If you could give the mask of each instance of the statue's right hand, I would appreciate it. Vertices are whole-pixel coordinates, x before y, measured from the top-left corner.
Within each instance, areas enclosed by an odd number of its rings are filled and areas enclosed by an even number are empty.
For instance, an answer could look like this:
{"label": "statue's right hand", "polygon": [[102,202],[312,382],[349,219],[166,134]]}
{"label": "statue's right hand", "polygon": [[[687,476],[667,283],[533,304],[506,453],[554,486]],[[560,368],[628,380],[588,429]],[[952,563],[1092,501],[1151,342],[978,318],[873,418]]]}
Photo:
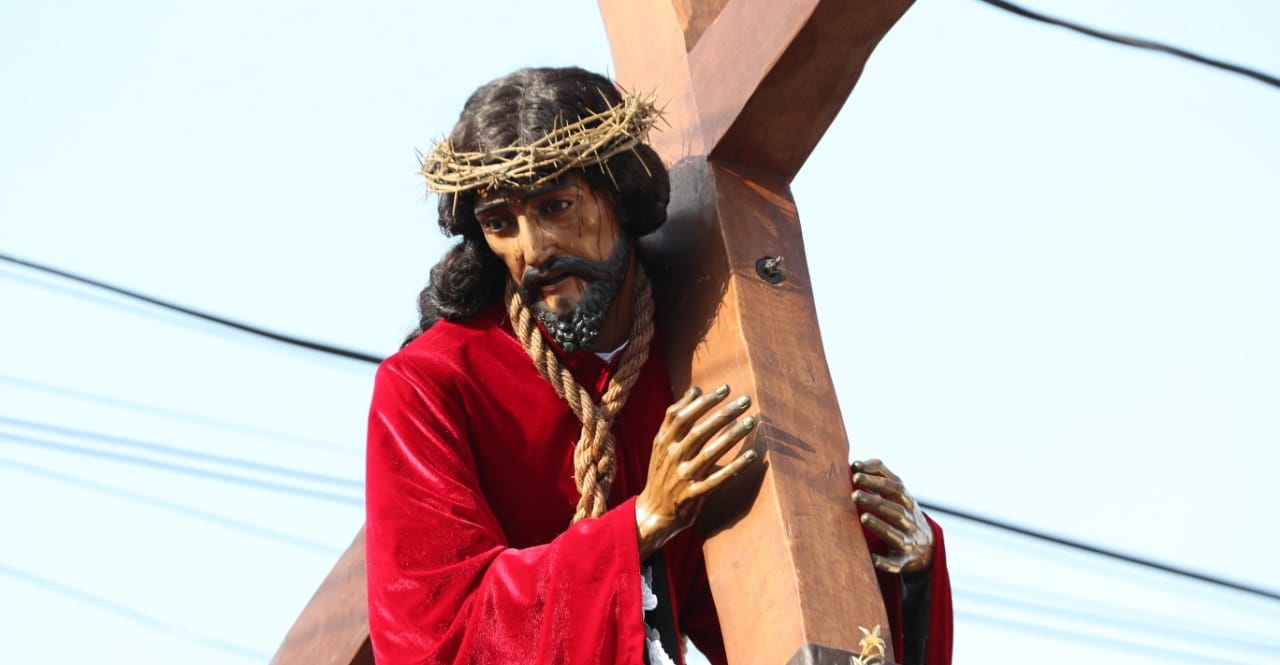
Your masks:
{"label": "statue's right hand", "polygon": [[707,497],[758,458],[754,450],[744,450],[721,468],[715,465],[724,454],[754,429],[757,421],[754,417],[741,417],[751,405],[750,396],[742,395],[708,416],[709,411],[728,397],[730,388],[726,385],[711,393],[703,394],[695,386],[669,408],[653,445],[647,482],[635,504],[637,532],[641,560],[647,559],[670,538],[693,523]]}

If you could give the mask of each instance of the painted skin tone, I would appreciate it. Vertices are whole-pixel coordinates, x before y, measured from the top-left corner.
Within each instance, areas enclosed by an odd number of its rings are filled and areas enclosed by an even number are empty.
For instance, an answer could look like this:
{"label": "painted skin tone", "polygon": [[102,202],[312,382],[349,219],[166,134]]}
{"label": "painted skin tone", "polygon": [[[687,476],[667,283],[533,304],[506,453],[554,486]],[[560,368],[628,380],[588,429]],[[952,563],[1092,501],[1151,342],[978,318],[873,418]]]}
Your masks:
{"label": "painted skin tone", "polygon": [[[614,250],[620,230],[614,215],[611,201],[606,197],[599,197],[580,176],[570,175],[557,181],[528,190],[503,190],[481,193],[474,211],[488,246],[502,261],[517,284],[521,283],[530,268],[540,267],[556,256],[574,256],[594,262],[605,261]],[[628,266],[628,277],[610,309],[603,327],[595,342],[596,350],[612,350],[621,345],[629,336],[633,301],[631,297],[631,275],[635,265],[633,257]],[[579,276],[553,274],[540,281],[535,302],[551,311],[562,314],[576,306],[586,290],[587,283]]]}
{"label": "painted skin tone", "polygon": [[[726,453],[756,428],[757,418],[745,415],[752,402],[745,394],[725,403],[731,392],[727,385],[707,394],[694,387],[668,409],[654,442],[647,484],[636,500],[635,511],[640,559],[647,559],[674,535],[693,524],[707,498],[758,458],[755,452],[748,449],[725,461]],[[556,256],[574,256],[594,262],[604,261],[614,251],[620,232],[610,197],[598,195],[582,177],[570,173],[557,181],[528,190],[504,190],[480,193],[474,212],[489,247],[519,285],[529,269],[541,267]],[[875,461],[859,463],[854,501],[867,512],[862,522],[890,544],[890,556],[874,555],[876,567],[892,572],[921,570],[930,564],[932,553],[932,533],[915,503],[892,472]],[[627,340],[632,325],[634,253],[629,260],[627,277],[608,312],[592,350],[614,350]],[[537,279],[532,300],[553,312],[564,313],[574,309],[588,286],[582,276],[552,273]]]}
{"label": "painted skin tone", "polygon": [[854,502],[862,510],[861,521],[863,525],[877,534],[889,547],[889,555],[872,554],[874,564],[878,569],[891,573],[912,573],[926,569],[931,565],[934,545],[933,532],[918,504],[905,488],[900,478],[877,459],[854,462]]}

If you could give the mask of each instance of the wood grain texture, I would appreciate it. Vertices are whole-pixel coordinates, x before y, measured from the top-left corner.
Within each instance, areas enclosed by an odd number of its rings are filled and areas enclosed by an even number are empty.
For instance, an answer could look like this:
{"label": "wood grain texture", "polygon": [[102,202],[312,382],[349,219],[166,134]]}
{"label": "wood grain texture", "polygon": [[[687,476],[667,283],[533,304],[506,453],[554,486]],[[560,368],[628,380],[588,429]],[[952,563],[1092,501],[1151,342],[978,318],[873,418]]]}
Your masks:
{"label": "wood grain texture", "polygon": [[[761,453],[768,467],[764,477],[730,490],[752,501],[745,515],[721,498],[700,524],[707,536],[708,571],[731,665],[779,665],[812,644],[856,654],[861,626],[889,628],[877,584],[851,499],[847,467],[848,443],[822,350],[798,218],[787,181],[767,172],[688,157],[672,167],[673,180],[684,184],[675,192],[667,225],[641,244],[657,291],[658,315],[676,394],[693,385],[710,387],[725,383],[754,396],[763,423],[747,444]],[[774,285],[756,273],[758,258],[784,256],[782,281]]]}
{"label": "wood grain texture", "polygon": [[705,156],[769,170],[790,180],[803,164],[849,96],[875,46],[910,6],[913,0],[734,0],[713,2],[716,17],[688,50],[681,50],[685,33],[681,17],[688,11],[683,0],[599,0],[614,57],[617,81],[628,89],[657,92],[669,112],[672,129],[652,136],[654,146],[669,164],[688,156]]}
{"label": "wood grain texture", "polygon": [[686,50],[692,49],[710,24],[714,22],[727,0],[673,0],[672,4],[676,12],[685,37]]}
{"label": "wood grain texture", "polygon": [[[655,135],[653,143],[671,167],[673,191],[668,223],[642,245],[652,274],[675,395],[694,385],[709,389],[724,382],[755,397],[763,424],[748,442],[767,462],[763,475],[733,489],[752,503],[744,514],[722,496],[700,525],[709,533],[706,551],[710,579],[731,665],[774,665],[819,654],[858,653],[859,626],[889,628],[874,572],[849,494],[848,444],[820,339],[798,215],[789,183],[842,106],[876,44],[910,4],[909,0],[806,0],[784,3],[767,0],[729,0],[683,54],[672,47],[688,32],[678,0],[600,0],[619,80],[626,88],[655,91],[666,107],[673,131]],[[781,282],[764,279],[755,268],[761,257],[783,257]]]}
{"label": "wood grain texture", "polygon": [[373,665],[374,661],[370,643],[367,615],[367,596],[364,529],[362,527],[351,544],[335,565],[295,622],[271,661],[271,665]]}

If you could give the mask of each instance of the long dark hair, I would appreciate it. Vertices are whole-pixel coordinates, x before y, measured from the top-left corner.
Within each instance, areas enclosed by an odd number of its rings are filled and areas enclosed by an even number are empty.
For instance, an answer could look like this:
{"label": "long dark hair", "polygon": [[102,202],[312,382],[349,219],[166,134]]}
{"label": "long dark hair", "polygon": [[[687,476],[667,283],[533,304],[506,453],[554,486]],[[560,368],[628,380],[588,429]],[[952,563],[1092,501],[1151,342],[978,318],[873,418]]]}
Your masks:
{"label": "long dark hair", "polygon": [[[480,87],[468,100],[449,138],[456,151],[485,152],[534,142],[554,129],[618,104],[622,98],[614,83],[605,77],[577,68],[525,68]],[[461,238],[430,271],[429,281],[418,297],[419,325],[405,340],[405,345],[440,320],[465,320],[502,297],[507,277],[507,267],[490,251],[473,212],[478,194],[473,190],[439,196],[438,223],[445,236]],[[597,193],[606,193],[613,202],[621,229],[634,239],[656,230],[665,220],[670,188],[667,172],[654,150],[643,144],[601,163],[577,171]]]}

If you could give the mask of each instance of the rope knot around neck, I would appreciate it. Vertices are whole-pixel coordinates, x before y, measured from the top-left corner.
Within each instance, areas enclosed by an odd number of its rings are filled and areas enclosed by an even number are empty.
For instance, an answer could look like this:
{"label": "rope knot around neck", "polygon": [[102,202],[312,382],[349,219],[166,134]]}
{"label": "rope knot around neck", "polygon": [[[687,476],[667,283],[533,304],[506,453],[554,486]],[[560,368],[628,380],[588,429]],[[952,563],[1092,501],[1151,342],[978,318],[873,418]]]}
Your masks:
{"label": "rope knot around neck", "polygon": [[595,401],[589,391],[578,383],[569,370],[563,365],[537,325],[529,307],[525,304],[511,281],[506,290],[507,312],[516,335],[540,375],[552,385],[556,392],[571,408],[582,426],[573,454],[575,484],[580,494],[573,521],[601,516],[607,508],[608,498],[617,470],[612,423],[624,404],[647,359],[653,334],[653,303],[649,281],[642,267],[636,263],[633,291],[635,302],[629,342],[599,402]]}

